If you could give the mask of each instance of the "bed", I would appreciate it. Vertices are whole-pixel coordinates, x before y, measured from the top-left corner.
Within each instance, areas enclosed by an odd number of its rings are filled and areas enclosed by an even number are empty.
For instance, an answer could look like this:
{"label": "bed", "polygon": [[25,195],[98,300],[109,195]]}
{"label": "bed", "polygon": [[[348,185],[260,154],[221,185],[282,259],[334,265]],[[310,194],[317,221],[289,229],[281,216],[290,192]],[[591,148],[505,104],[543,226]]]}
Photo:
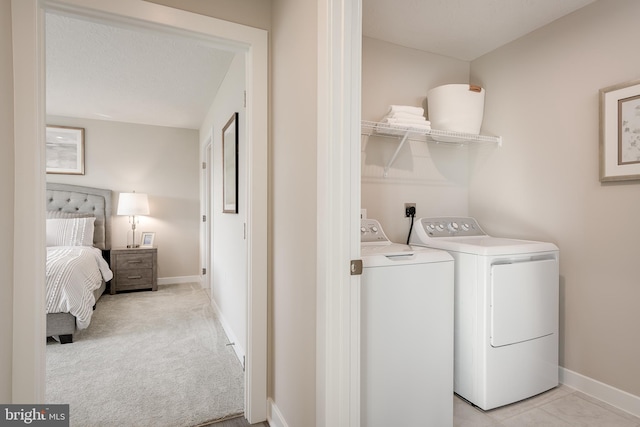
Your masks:
{"label": "bed", "polygon": [[[46,196],[47,242],[47,260],[46,327],[47,337],[56,336],[62,344],[73,343],[73,335],[77,329],[83,329],[88,326],[95,304],[104,292],[111,273],[107,263],[111,246],[111,237],[112,194],[110,190],[64,184],[47,183]],[[76,266],[73,270],[67,266]]]}

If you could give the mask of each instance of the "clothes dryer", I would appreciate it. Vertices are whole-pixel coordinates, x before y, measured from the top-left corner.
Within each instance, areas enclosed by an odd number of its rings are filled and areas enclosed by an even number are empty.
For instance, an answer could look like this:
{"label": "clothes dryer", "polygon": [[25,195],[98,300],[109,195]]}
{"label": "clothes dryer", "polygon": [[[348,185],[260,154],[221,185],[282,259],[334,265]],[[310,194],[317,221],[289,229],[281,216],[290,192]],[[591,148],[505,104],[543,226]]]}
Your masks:
{"label": "clothes dryer", "polygon": [[459,217],[439,217],[435,218],[421,218],[413,229],[410,238],[410,244],[446,250],[453,256],[455,264],[455,325],[454,390],[458,395],[485,410],[513,403],[558,386],[559,253],[558,248],[552,243],[500,238],[487,235],[473,218]]}
{"label": "clothes dryer", "polygon": [[417,248],[390,242],[376,220],[361,220],[361,252],[363,263],[363,272],[361,280],[361,426],[368,427],[404,426],[408,427],[431,426],[453,426],[453,258],[445,251]]}

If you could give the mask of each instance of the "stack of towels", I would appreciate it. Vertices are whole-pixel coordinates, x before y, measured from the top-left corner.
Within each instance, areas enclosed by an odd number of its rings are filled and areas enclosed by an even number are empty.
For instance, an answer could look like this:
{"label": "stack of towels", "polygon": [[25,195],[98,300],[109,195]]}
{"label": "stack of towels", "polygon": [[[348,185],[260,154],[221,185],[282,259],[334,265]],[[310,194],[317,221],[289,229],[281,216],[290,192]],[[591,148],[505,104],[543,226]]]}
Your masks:
{"label": "stack of towels", "polygon": [[431,130],[431,123],[424,118],[424,109],[420,107],[397,105],[391,105],[387,114],[380,122],[381,123],[389,126],[381,126],[378,128],[378,132],[382,133],[385,129],[390,128],[390,130],[409,130],[421,132],[425,132]]}

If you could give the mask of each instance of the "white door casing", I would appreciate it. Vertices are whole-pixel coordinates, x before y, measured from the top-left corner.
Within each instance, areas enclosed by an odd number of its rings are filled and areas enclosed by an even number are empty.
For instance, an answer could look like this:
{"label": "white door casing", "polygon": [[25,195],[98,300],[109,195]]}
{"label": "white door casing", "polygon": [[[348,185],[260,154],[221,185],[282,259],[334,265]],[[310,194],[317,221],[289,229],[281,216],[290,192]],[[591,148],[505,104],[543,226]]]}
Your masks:
{"label": "white door casing", "polygon": [[205,141],[201,156],[202,169],[201,174],[201,229],[200,246],[201,268],[205,270],[202,273],[202,284],[205,289],[208,289],[210,297],[212,298],[211,266],[212,252],[212,211],[211,207],[212,199],[211,189],[213,188],[212,175],[213,164],[212,159],[213,129]]}
{"label": "white door casing", "polygon": [[359,214],[360,210],[360,143],[362,6],[360,0],[318,0],[318,116],[317,155],[318,159],[317,276],[317,324],[316,427],[359,427],[360,421],[360,278],[350,275],[350,260],[360,258]]}

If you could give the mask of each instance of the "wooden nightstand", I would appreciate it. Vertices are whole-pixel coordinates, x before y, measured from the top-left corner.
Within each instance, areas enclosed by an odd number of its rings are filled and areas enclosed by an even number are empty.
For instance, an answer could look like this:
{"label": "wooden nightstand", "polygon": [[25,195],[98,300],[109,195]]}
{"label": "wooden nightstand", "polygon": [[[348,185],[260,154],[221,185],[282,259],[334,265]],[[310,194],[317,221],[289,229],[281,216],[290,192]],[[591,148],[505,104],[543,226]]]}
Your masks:
{"label": "wooden nightstand", "polygon": [[111,282],[110,294],[114,294],[119,291],[145,289],[150,289],[157,292],[157,248],[116,248],[111,250],[111,269],[114,276]]}

